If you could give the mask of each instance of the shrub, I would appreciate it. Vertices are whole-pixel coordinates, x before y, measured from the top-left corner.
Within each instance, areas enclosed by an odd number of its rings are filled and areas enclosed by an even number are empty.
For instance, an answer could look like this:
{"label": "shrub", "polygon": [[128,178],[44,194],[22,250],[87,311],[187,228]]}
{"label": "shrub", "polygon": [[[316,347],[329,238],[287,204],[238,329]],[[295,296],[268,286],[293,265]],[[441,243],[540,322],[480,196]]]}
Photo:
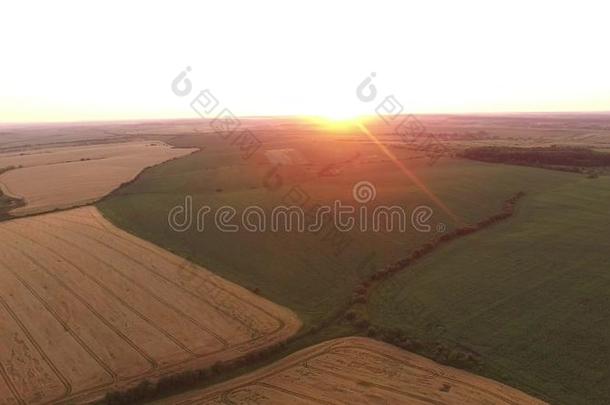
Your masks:
{"label": "shrub", "polygon": [[378,335],[378,331],[375,327],[371,326],[370,326],[367,331],[367,335],[370,337],[374,337]]}
{"label": "shrub", "polygon": [[368,320],[364,319],[358,319],[354,324],[355,327],[362,330],[368,329],[369,325],[369,324]]}
{"label": "shrub", "polygon": [[357,316],[355,312],[351,311],[348,311],[345,315],[345,319],[349,321],[353,321],[356,317]]}
{"label": "shrub", "polygon": [[361,285],[358,285],[354,290],[355,293],[361,295],[366,293],[366,288]]}

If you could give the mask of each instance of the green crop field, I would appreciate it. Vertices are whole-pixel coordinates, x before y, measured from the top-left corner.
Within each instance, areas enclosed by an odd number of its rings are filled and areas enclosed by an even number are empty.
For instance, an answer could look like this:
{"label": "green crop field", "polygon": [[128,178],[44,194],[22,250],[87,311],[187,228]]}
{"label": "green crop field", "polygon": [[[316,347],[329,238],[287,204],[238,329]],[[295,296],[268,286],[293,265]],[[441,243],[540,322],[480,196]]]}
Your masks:
{"label": "green crop field", "polygon": [[386,327],[398,327],[423,338],[458,342],[480,354],[483,360],[481,373],[549,399],[554,403],[577,404],[605,403],[610,396],[610,345],[608,341],[610,334],[610,236],[610,214],[608,203],[610,196],[610,178],[604,177],[594,180],[568,176],[571,180],[529,193],[519,205],[515,217],[484,231],[465,237],[443,247],[417,264],[378,287],[370,300],[368,309],[373,322]]}
{"label": "green crop field", "polygon": [[[610,192],[610,179],[605,176],[590,180],[583,175],[536,168],[445,158],[432,166],[412,152],[391,147],[400,162],[449,208],[458,220],[452,219],[374,144],[336,139],[322,141],[301,134],[265,145],[265,150],[290,149],[299,156],[299,163],[273,165],[262,150],[247,160],[234,146],[210,136],[175,137],[174,144],[196,144],[203,149],[198,153],[148,169],[135,181],[123,187],[98,204],[103,214],[117,225],[197,263],[272,300],[293,309],[303,321],[307,331],[347,309],[356,286],[379,269],[409,255],[425,243],[439,237],[437,224],[445,224],[448,231],[462,225],[475,223],[499,212],[505,200],[521,190],[526,193],[512,218],[479,232],[444,245],[416,264],[377,285],[365,308],[372,326],[400,330],[424,342],[447,342],[478,354],[480,362],[474,370],[542,397],[565,403],[589,403],[609,395],[605,366],[610,356],[604,337],[610,332],[604,321],[610,314],[607,296],[610,280],[604,273],[608,263],[608,199]],[[365,179],[376,186],[376,205],[400,205],[408,211],[423,203],[434,208],[432,232],[361,232],[357,229],[345,234],[284,232],[221,232],[209,221],[201,231],[193,226],[182,233],[170,229],[167,214],[191,195],[195,212],[205,204],[215,209],[226,204],[239,210],[255,204],[267,212],[279,205],[300,204],[306,194],[307,204],[331,204],[334,199],[353,204],[352,187]],[[332,175],[319,175],[329,165],[340,168]],[[353,156],[361,156],[358,164],[349,161]],[[330,331],[322,336],[333,337]]]}
{"label": "green crop field", "polygon": [[[352,186],[359,181],[366,180],[374,184],[377,191],[376,204],[398,204],[409,210],[421,204],[428,204],[436,210],[430,224],[444,223],[450,230],[455,222],[432,203],[428,197],[373,145],[361,144],[339,147],[340,141],[317,145],[298,141],[288,142],[278,147],[292,147],[300,152],[309,163],[279,168],[275,174],[281,175],[281,185],[270,186],[272,165],[262,159],[242,160],[238,152],[227,145],[212,143],[198,153],[148,170],[135,182],[123,188],[99,204],[104,215],[123,228],[208,267],[219,274],[252,289],[258,289],[262,295],[296,310],[306,323],[319,322],[348,301],[354,286],[366,275],[380,267],[408,255],[412,250],[437,235],[435,229],[430,233],[419,233],[410,228],[405,234],[397,231],[380,233],[353,231],[348,234],[280,232],[253,233],[242,231],[235,233],[221,232],[213,226],[206,227],[202,233],[193,227],[182,233],[171,230],[166,219],[172,207],[183,204],[186,195],[193,196],[193,207],[230,205],[240,209],[250,205],[259,205],[268,211],[277,205],[289,203],[289,194],[295,185],[308,195],[311,202],[330,204],[335,199],[353,203]],[[458,160],[445,159],[433,166],[405,155],[401,161],[415,173],[463,223],[472,223],[498,211],[503,201],[516,192],[553,187],[563,184],[571,176],[555,172]],[[370,163],[346,166],[337,176],[324,177],[316,174],[329,162],[342,161],[356,153],[371,156]]]}

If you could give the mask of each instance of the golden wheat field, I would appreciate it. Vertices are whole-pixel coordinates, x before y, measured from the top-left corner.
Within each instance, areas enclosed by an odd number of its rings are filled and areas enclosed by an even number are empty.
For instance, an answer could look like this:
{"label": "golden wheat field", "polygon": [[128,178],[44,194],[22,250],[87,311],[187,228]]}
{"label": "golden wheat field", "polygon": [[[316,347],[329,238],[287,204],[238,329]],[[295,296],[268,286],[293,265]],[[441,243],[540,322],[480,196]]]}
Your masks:
{"label": "golden wheat field", "polygon": [[133,141],[131,142],[52,148],[0,154],[0,169],[13,168],[0,175],[0,188],[4,194],[25,200],[25,206],[14,209],[10,213],[17,216],[48,211],[58,208],[67,208],[93,202],[107,194],[125,182],[133,179],[142,169],[191,153],[197,149],[185,148],[174,148],[162,142],[156,141]]}
{"label": "golden wheat field", "polygon": [[80,403],[102,397],[106,392],[134,385],[146,378],[154,379],[183,370],[211,365],[217,361],[235,358],[286,339],[300,328],[301,323],[293,313],[168,252],[118,229],[105,220],[94,206],[6,221],[0,224],[0,383],[0,404]]}
{"label": "golden wheat field", "polygon": [[328,341],[295,353],[265,368],[231,381],[206,389],[176,396],[156,402],[162,404],[190,405],[195,404],[383,404],[452,404],[458,405],[503,404],[545,404],[543,402],[505,385],[464,371],[441,365],[425,358],[382,342],[366,338],[350,337]]}

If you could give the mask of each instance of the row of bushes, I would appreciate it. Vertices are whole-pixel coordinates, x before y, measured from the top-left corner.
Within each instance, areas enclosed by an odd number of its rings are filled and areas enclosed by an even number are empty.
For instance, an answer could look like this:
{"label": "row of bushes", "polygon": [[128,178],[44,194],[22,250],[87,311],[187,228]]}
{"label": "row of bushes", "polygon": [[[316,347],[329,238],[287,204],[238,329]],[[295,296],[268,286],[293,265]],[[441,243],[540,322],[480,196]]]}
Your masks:
{"label": "row of bushes", "polygon": [[468,235],[506,219],[512,216],[517,202],[526,195],[521,191],[504,201],[501,212],[493,215],[473,225],[464,226],[444,234],[432,241],[424,244],[413,252],[409,257],[401,259],[379,270],[371,275],[356,286],[353,291],[352,302],[355,304],[366,304],[370,289],[373,284],[387,278],[395,273],[408,267],[416,261],[433,251],[440,245],[451,241],[460,237]]}
{"label": "row of bushes", "polygon": [[434,240],[423,245],[411,253],[409,257],[401,259],[377,271],[361,282],[354,288],[352,298],[352,308],[345,313],[345,319],[364,334],[398,346],[407,350],[420,353],[440,363],[462,368],[471,368],[479,364],[478,356],[464,348],[453,347],[446,343],[419,341],[409,337],[403,332],[398,329],[389,330],[372,325],[368,319],[365,306],[368,300],[371,289],[375,284],[408,267],[443,244],[463,236],[471,234],[512,216],[518,201],[525,196],[525,192],[519,192],[503,202],[502,211],[474,224],[458,228],[441,236]]}
{"label": "row of bushes", "polygon": [[[329,317],[326,321],[312,327],[303,333],[288,340],[230,361],[218,362],[211,366],[195,370],[190,370],[162,377],[155,381],[145,380],[136,386],[120,391],[109,392],[100,403],[106,405],[119,405],[145,401],[195,386],[226,372],[259,362],[265,358],[284,349],[289,342],[307,335],[316,333],[331,323],[337,321],[337,317]],[[471,352],[440,342],[424,342],[410,338],[398,329],[391,330],[372,326],[364,314],[347,307],[343,310],[337,312],[338,316],[344,314],[345,319],[356,328],[368,336],[382,340],[408,350],[421,353],[440,363],[462,368],[469,368],[478,364],[477,356]],[[432,251],[441,244],[471,233],[511,216],[518,200],[525,195],[521,192],[505,201],[502,212],[486,219],[473,226],[462,227],[443,235],[434,241],[423,245],[413,252],[410,257],[399,260],[376,272],[355,287],[352,303],[366,304],[371,287],[377,282],[405,268]]]}
{"label": "row of bushes", "polygon": [[347,309],[347,306],[340,309],[332,316],[297,335],[292,336],[284,341],[233,360],[221,362],[217,362],[211,366],[202,369],[190,370],[162,377],[154,382],[146,380],[136,386],[123,390],[108,393],[99,405],[118,405],[142,402],[177,392],[203,384],[225,372],[233,371],[245,366],[251,365],[259,362],[286,349],[287,345],[297,340],[314,334],[340,319]]}
{"label": "row of bushes", "polygon": [[285,348],[288,342],[288,340],[248,354],[239,358],[227,361],[219,361],[208,367],[199,369],[189,370],[161,377],[155,381],[145,380],[141,382],[137,385],[126,389],[107,393],[104,399],[97,403],[101,405],[117,405],[130,404],[142,402],[180,391],[192,387],[210,380],[224,372],[235,370],[241,367],[254,364],[275,353]]}
{"label": "row of bushes", "polygon": [[506,163],[551,168],[558,170],[563,166],[562,170],[575,171],[580,171],[580,167],[605,167],[610,166],[610,154],[596,151],[582,147],[560,147],[556,146],[546,147],[534,147],[530,148],[512,147],[486,146],[466,149],[459,156],[470,159],[494,163]]}
{"label": "row of bushes", "polygon": [[[2,190],[0,190],[0,221],[12,218],[12,217],[8,212],[12,210],[20,207],[25,206],[25,200],[22,198],[16,198],[8,196],[2,193]],[[2,173],[1,170],[4,169],[0,169],[0,174]],[[5,173],[8,170],[4,170]]]}
{"label": "row of bushes", "polygon": [[0,175],[11,170],[17,169],[23,167],[21,165],[17,166],[11,165],[12,166],[1,167],[0,170]]}
{"label": "row of bushes", "polygon": [[351,310],[345,314],[346,319],[363,334],[412,352],[418,353],[440,363],[463,369],[473,369],[481,364],[480,356],[465,348],[447,342],[435,341],[427,341],[410,337],[404,332],[397,328],[391,329],[374,326],[366,319],[363,312]]}
{"label": "row of bushes", "polygon": [[433,341],[428,342],[408,337],[405,333],[397,329],[369,328],[369,336],[378,338],[378,339],[409,351],[420,353],[440,363],[463,369],[471,369],[480,365],[480,356],[469,350],[447,342]]}

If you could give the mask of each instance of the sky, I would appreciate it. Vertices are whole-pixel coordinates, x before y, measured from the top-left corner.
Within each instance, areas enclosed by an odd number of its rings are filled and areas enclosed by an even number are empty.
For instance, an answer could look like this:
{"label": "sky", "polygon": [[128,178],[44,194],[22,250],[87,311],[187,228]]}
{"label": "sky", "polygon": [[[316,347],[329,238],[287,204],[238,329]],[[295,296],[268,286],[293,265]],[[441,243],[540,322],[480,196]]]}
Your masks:
{"label": "sky", "polygon": [[[443,113],[533,111],[610,111],[610,26],[607,22],[610,6],[605,1],[434,1],[230,1],[19,1],[4,1],[0,14],[0,122],[27,122],[189,118],[198,117],[189,104],[206,88],[221,105],[237,115],[317,115],[334,118],[373,114],[385,97],[393,96],[405,113]],[[190,93],[179,97],[172,89],[172,81],[189,66]],[[357,88],[371,74],[376,97],[364,102]]]}

